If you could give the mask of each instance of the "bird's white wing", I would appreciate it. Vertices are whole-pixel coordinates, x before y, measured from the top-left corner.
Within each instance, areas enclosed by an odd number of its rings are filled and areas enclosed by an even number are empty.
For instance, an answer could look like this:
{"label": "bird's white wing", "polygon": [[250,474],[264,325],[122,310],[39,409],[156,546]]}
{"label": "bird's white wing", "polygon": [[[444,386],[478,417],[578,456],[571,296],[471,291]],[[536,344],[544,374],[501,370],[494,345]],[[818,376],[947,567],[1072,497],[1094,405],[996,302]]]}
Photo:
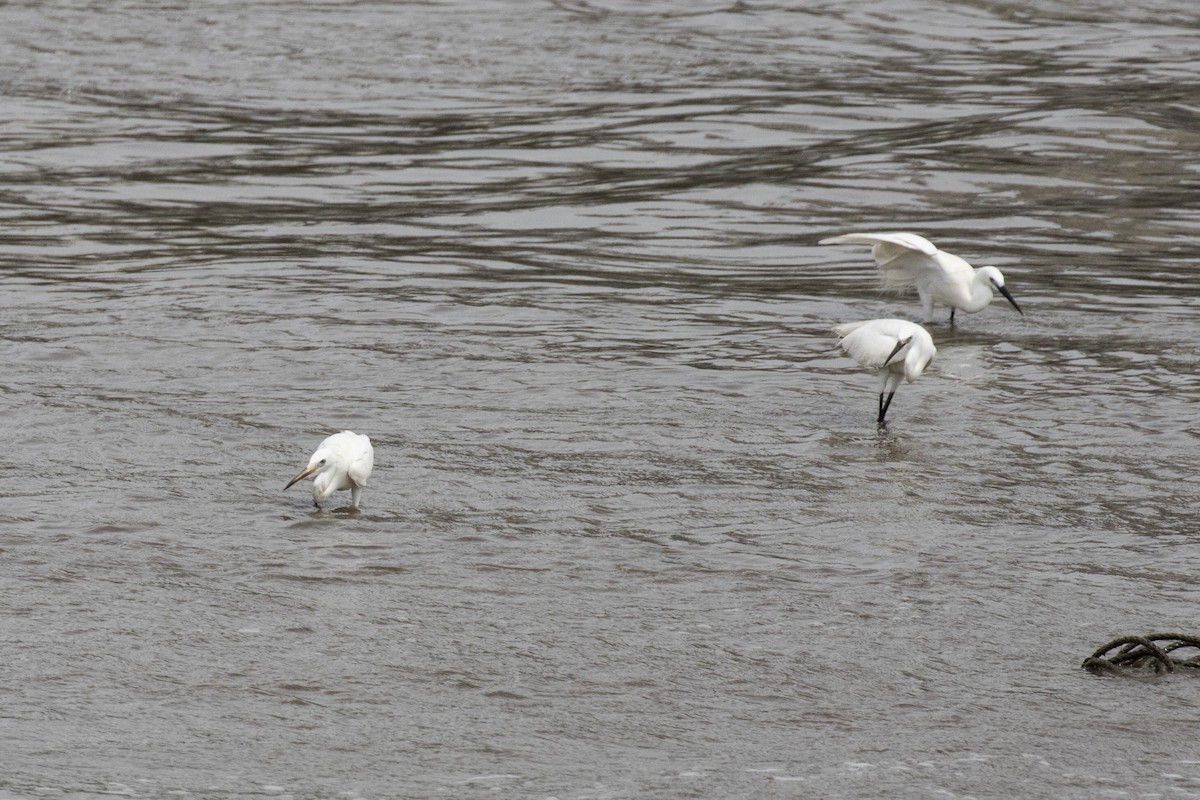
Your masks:
{"label": "bird's white wing", "polygon": [[346,466],[346,474],[353,484],[359,487],[365,486],[373,468],[373,450],[369,437],[346,430],[329,438],[337,441],[341,453],[341,460]]}
{"label": "bird's white wing", "polygon": [[834,327],[832,330],[838,337],[843,338],[870,322],[869,320],[863,321],[842,324]]}
{"label": "bird's white wing", "polygon": [[834,244],[864,244],[873,246],[872,253],[880,267],[884,267],[887,263],[901,256],[915,252],[928,256],[933,256],[939,251],[930,241],[916,234],[900,232],[890,233],[861,233],[849,234],[823,239],[817,243],[821,245]]}
{"label": "bird's white wing", "polygon": [[373,468],[373,450],[368,442],[365,447],[354,459],[349,465],[347,472],[350,478],[357,487],[365,487]]}
{"label": "bird's white wing", "polygon": [[880,368],[893,352],[901,338],[899,326],[904,324],[897,320],[874,320],[838,326],[835,330],[842,338],[839,344],[844,353],[864,368]]}

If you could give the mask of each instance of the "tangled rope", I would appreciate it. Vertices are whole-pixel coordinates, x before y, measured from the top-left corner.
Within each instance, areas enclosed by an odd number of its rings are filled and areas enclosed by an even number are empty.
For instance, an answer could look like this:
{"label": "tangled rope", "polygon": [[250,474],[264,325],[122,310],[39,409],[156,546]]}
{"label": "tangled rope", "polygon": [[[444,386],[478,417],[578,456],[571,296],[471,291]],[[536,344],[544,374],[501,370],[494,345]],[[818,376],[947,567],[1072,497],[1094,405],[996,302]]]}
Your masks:
{"label": "tangled rope", "polygon": [[[1082,667],[1095,674],[1115,674],[1132,671],[1160,673],[1170,673],[1181,667],[1200,670],[1200,637],[1177,634],[1165,634],[1157,633],[1144,636],[1126,636],[1115,639],[1100,648],[1082,663]],[[1189,655],[1177,651],[1190,649],[1196,651]]]}

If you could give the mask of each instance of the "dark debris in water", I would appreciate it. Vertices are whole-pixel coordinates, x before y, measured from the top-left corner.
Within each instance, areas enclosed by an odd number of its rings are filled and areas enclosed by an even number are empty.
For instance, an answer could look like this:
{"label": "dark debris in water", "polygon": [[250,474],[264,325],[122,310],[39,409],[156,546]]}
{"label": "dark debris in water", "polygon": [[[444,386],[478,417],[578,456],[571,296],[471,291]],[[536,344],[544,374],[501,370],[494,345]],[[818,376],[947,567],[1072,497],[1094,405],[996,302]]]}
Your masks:
{"label": "dark debris in water", "polygon": [[1116,674],[1157,674],[1174,672],[1180,669],[1200,671],[1200,637],[1177,634],[1156,633],[1143,636],[1126,636],[1115,639],[1101,647],[1082,663],[1082,667],[1095,674],[1109,675]]}

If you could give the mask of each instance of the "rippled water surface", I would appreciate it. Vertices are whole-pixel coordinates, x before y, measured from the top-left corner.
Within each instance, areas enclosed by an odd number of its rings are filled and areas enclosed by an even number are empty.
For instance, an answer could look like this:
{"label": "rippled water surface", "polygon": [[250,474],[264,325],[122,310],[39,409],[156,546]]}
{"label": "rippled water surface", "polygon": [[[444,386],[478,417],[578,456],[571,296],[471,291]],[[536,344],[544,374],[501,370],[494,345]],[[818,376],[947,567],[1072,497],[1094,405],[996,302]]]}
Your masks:
{"label": "rippled water surface", "polygon": [[[0,6],[0,404],[5,430],[0,589],[6,679],[0,687],[0,797],[651,798],[1200,797],[1199,684],[1184,674],[1144,681],[1089,676],[1079,662],[1116,634],[1198,630],[1197,443],[1200,18],[1191,2],[552,2],[18,3]],[[885,429],[874,426],[876,379],[836,352],[831,326],[856,319],[919,316],[918,299],[881,292],[866,247],[816,247],[819,238],[857,230],[913,230],[975,263],[1000,266],[1025,316],[1003,303],[930,327],[940,352],[924,378],[899,390]],[[377,464],[360,511],[312,509],[307,485],[280,491],[325,434],[346,428],[372,436]]]}

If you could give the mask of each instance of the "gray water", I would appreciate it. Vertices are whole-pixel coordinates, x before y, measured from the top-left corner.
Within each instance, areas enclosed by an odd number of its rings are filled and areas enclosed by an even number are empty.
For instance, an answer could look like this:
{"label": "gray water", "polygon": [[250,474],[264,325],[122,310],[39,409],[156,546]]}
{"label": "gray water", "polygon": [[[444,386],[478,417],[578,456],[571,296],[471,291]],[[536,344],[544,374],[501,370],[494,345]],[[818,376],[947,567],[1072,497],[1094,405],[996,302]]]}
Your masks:
{"label": "gray water", "polygon": [[[1079,662],[1117,634],[1198,630],[1197,240],[1200,235],[1200,15],[1191,2],[585,2],[116,3],[22,2],[0,6],[0,317],[3,504],[0,508],[0,798],[783,798],[1200,797],[1200,682],[1187,674],[1144,680],[1092,677]],[[829,328],[846,320],[920,315],[918,298],[881,292],[866,247],[816,247],[823,236],[875,229],[916,231],[974,263],[1000,266],[1025,316],[1003,303],[930,327],[940,352],[927,374],[898,392],[885,429],[875,428],[876,379],[839,354]],[[360,511],[313,510],[307,485],[281,491],[323,436],[346,427],[373,437],[377,464]]]}

